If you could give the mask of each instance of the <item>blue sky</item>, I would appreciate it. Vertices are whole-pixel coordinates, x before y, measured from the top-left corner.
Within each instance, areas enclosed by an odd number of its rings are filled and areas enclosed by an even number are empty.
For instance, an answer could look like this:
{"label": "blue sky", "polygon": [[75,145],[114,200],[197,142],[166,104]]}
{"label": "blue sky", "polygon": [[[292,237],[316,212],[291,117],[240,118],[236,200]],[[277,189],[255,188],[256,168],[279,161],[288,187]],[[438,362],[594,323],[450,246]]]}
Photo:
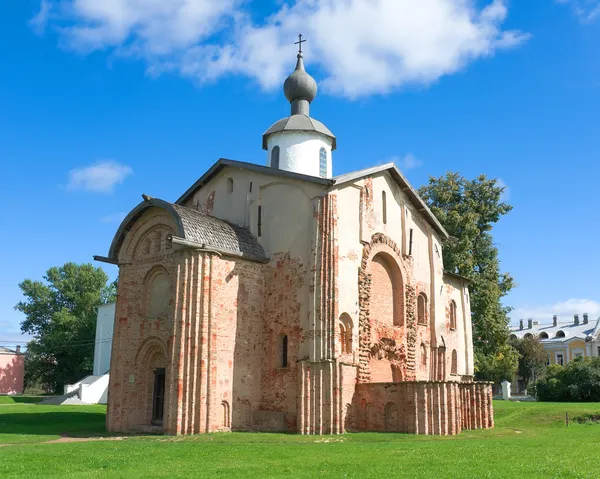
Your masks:
{"label": "blue sky", "polygon": [[0,194],[4,218],[0,283],[0,345],[22,341],[19,332],[20,315],[12,307],[21,299],[18,283],[25,278],[39,279],[48,268],[68,261],[89,262],[94,254],[106,254],[121,217],[140,201],[141,192],[173,201],[220,157],[263,164],[261,134],[290,110],[280,85],[295,63],[295,35],[301,30],[308,40],[304,47],[306,65],[321,87],[310,113],[325,123],[339,138],[334,158],[335,175],[394,159],[416,187],[451,169],[471,178],[482,173],[503,180],[513,210],[494,230],[504,270],[511,272],[519,285],[505,300],[516,309],[512,316],[549,320],[551,314],[600,313],[599,196],[600,2],[595,0],[532,0],[520,2],[452,0],[311,1],[105,0],[67,0],[59,1],[7,0],[0,7],[0,159],[2,170]]}

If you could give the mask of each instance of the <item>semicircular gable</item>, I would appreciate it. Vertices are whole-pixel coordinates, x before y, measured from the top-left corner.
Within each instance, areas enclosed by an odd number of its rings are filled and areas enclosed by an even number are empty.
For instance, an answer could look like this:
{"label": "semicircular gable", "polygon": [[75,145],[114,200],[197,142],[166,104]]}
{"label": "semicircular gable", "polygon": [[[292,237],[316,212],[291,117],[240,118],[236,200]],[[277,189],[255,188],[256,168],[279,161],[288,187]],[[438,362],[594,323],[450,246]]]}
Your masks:
{"label": "semicircular gable", "polygon": [[109,250],[109,258],[113,259],[117,259],[122,246],[128,233],[130,232],[135,224],[147,210],[153,207],[157,207],[163,209],[174,222],[176,226],[175,234],[185,238],[185,232],[182,220],[175,209],[173,205],[165,201],[158,199],[152,199],[140,203],[128,214],[119,227],[114,237]]}

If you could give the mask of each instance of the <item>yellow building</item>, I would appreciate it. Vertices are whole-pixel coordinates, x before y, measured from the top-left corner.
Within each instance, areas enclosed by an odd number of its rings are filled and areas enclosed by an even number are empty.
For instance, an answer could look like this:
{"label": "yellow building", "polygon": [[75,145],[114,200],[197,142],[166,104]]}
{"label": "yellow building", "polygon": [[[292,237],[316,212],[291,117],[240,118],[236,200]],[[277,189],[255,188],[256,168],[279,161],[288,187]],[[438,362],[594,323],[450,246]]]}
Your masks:
{"label": "yellow building", "polygon": [[554,315],[552,324],[542,324],[529,318],[527,327],[524,327],[524,321],[520,319],[520,326],[511,329],[511,337],[517,338],[538,337],[548,353],[548,364],[556,364],[565,365],[570,361],[578,357],[591,357],[600,356],[600,347],[599,328],[600,318],[590,321],[587,312],[580,321],[580,314],[575,314],[572,322],[567,323],[558,321],[558,317]]}

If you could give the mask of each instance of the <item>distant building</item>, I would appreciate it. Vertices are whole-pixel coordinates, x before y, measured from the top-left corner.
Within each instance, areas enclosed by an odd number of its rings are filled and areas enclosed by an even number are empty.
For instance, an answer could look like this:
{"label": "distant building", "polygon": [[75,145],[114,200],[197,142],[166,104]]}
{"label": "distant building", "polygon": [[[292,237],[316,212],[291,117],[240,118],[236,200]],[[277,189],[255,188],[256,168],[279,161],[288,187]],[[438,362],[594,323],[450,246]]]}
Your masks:
{"label": "distant building", "polygon": [[93,375],[98,376],[108,373],[110,368],[110,362],[115,312],[115,303],[108,303],[110,304],[101,305],[98,309],[94,353]]}
{"label": "distant building", "polygon": [[[548,353],[547,365],[554,364],[565,365],[577,357],[593,357],[600,356],[600,317],[595,320],[589,321],[589,316],[586,312],[581,318],[579,314],[575,314],[572,322],[559,322],[557,315],[553,316],[552,323],[544,324],[528,318],[526,327],[522,318],[518,327],[511,328],[511,338],[521,338],[533,337],[538,338]],[[522,391],[523,385],[514,381],[513,393]]]}
{"label": "distant building", "polygon": [[96,332],[94,348],[94,359],[92,375],[85,377],[76,383],[65,385],[64,392],[65,399],[74,398],[86,404],[106,404],[108,388],[110,363],[115,312],[115,303],[111,303],[99,306],[97,317]]}
{"label": "distant building", "polygon": [[600,342],[599,333],[600,317],[590,322],[587,312],[580,321],[580,314],[575,314],[573,322],[566,323],[558,321],[558,317],[554,315],[552,324],[542,324],[529,318],[526,328],[522,319],[518,327],[512,328],[511,336],[518,338],[535,337],[539,339],[548,353],[548,364],[556,364],[565,365],[572,360],[578,357],[591,357],[600,356]]}
{"label": "distant building", "polygon": [[24,387],[24,353],[21,353],[20,346],[17,346],[15,350],[12,350],[4,347],[0,347],[0,394],[7,395],[22,394]]}

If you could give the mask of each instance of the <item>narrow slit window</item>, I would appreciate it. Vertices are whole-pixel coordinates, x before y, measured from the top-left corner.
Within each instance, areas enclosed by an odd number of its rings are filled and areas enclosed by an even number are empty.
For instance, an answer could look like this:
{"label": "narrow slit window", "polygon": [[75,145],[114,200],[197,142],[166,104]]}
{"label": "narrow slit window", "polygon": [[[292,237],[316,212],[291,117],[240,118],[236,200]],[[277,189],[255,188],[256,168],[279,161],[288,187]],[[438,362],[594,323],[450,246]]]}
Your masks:
{"label": "narrow slit window", "polygon": [[282,337],[281,344],[281,367],[285,369],[288,365],[288,337],[289,336],[285,335]]}
{"label": "narrow slit window", "polygon": [[327,177],[327,152],[325,148],[321,148],[319,153],[320,157],[319,169],[319,173],[321,177]]}
{"label": "narrow slit window", "polygon": [[258,208],[258,236],[260,237],[262,234],[262,206],[259,205]]}
{"label": "narrow slit window", "polygon": [[382,191],[382,211],[383,223],[386,224],[387,224],[387,211],[386,192],[384,191]]}
{"label": "narrow slit window", "polygon": [[234,186],[234,182],[233,178],[228,178],[227,182],[227,186],[228,192],[229,194],[233,193]]}
{"label": "narrow slit window", "polygon": [[278,146],[274,146],[271,152],[271,167],[275,168],[279,168],[280,158],[280,147]]}
{"label": "narrow slit window", "polygon": [[413,237],[413,230],[411,227],[409,234],[409,248],[408,255],[411,256],[412,256]]}

